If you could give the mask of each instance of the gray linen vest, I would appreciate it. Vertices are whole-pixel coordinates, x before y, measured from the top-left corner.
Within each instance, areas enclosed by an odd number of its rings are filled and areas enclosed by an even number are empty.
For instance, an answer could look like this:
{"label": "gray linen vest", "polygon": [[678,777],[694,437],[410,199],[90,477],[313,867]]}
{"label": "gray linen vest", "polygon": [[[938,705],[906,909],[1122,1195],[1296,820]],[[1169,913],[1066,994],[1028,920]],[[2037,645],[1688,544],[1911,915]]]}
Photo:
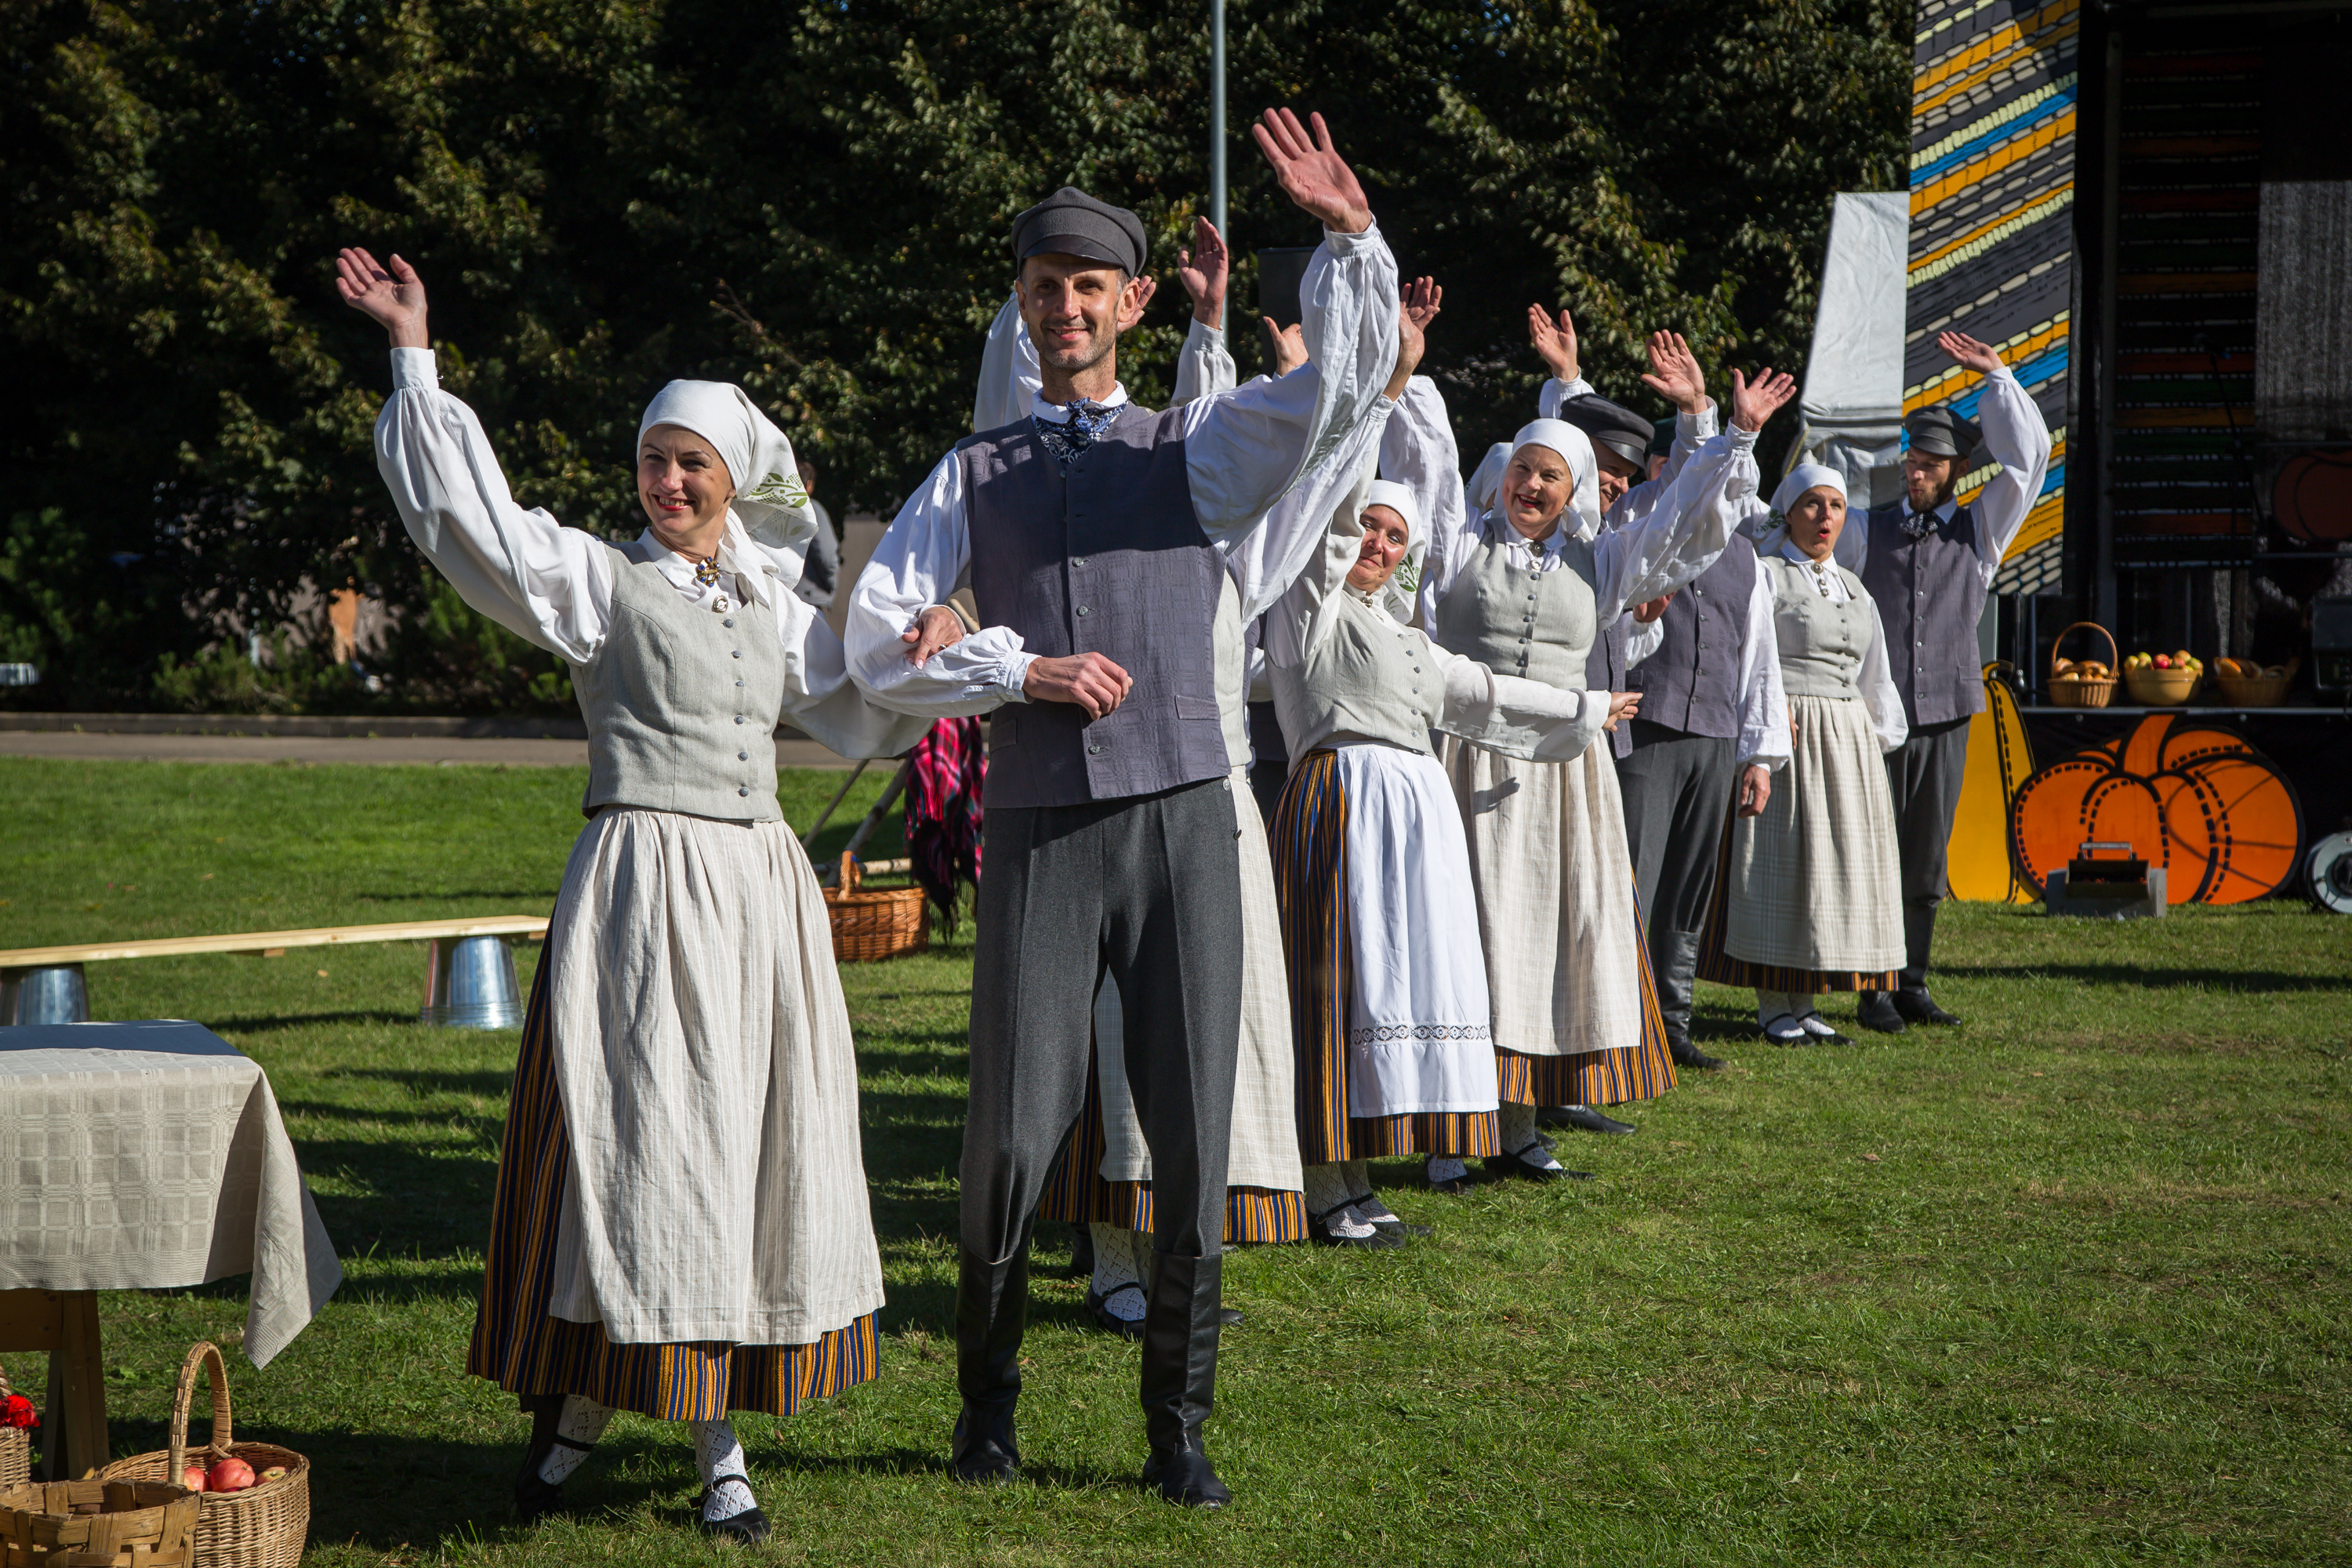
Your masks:
{"label": "gray linen vest", "polygon": [[1404,750],[1427,754],[1431,731],[1444,710],[1444,681],[1422,632],[1402,626],[1342,588],[1329,609],[1332,624],[1297,669],[1269,668],[1281,730],[1295,756],[1302,755],[1338,734],[1385,742]]}
{"label": "gray linen vest", "polygon": [[1661,620],[1664,636],[1660,647],[1625,676],[1630,689],[1643,693],[1640,718],[1692,734],[1735,740],[1740,734],[1738,678],[1748,623],[1748,606],[1759,564],[1751,543],[1736,535],[1709,569],[1673,595]]}
{"label": "gray linen vest", "polygon": [[606,806],[632,806],[734,821],[779,821],[773,738],[783,698],[784,658],[772,613],[753,603],[740,603],[725,614],[689,605],[663,575],[633,548],[613,550],[614,586],[611,629],[594,658],[572,668],[575,690],[590,733],[590,777],[583,811]]}
{"label": "gray linen vest", "polygon": [[1493,673],[1533,679],[1559,689],[1586,689],[1589,658],[1597,631],[1593,555],[1590,544],[1572,536],[1557,535],[1546,543],[1564,555],[1562,565],[1541,573],[1515,563],[1503,534],[1509,523],[1491,514],[1486,521],[1479,542],[1437,607],[1433,639],[1448,650],[1483,664]]}
{"label": "gray linen vest", "polygon": [[1901,528],[1906,504],[1900,501],[1866,513],[1868,551],[1860,577],[1876,603],[1887,641],[1890,672],[1911,727],[1941,723],[1985,710],[1977,633],[1987,591],[1979,573],[1976,527],[1970,510],[1961,507],[1916,542]]}
{"label": "gray linen vest", "polygon": [[1841,567],[1833,568],[1852,596],[1841,605],[1822,595],[1809,568],[1800,566],[1776,552],[1759,563],[1769,574],[1773,590],[1775,631],[1783,685],[1787,695],[1859,700],[1858,670],[1868,647],[1871,631],[1871,604],[1857,575]]}
{"label": "gray linen vest", "polygon": [[1125,669],[1134,685],[1118,708],[1094,721],[1076,703],[1005,704],[992,715],[987,806],[1047,807],[1141,795],[1225,774],[1229,766],[1217,696],[1213,641],[1223,565],[1196,521],[1189,491],[1181,410],[1155,415],[1128,404],[1065,477],[1028,420],[971,437],[960,446],[971,539],[971,582],[981,624],[1013,627],[1031,653],[1048,658],[1096,651]]}

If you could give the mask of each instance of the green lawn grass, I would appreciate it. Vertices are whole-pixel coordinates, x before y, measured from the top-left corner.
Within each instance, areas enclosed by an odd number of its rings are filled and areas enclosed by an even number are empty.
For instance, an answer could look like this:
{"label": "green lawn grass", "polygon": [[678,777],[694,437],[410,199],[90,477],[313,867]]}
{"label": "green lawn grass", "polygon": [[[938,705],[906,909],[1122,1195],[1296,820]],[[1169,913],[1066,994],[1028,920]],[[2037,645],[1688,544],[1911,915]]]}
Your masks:
{"label": "green lawn grass", "polygon": [[[1137,1489],[1136,1351],[1089,1329],[1056,1236],[1041,1239],[1021,1436],[1034,1481],[984,1494],[954,1487],[940,1468],[954,1407],[949,1314],[969,948],[844,973],[861,1054],[867,1162],[890,1296],[880,1379],[788,1421],[740,1421],[780,1562],[1494,1563],[2323,1563],[2352,1561],[2352,1209],[2346,1099],[2352,1085],[2352,924],[2278,901],[2122,926],[2050,921],[2027,908],[1962,906],[1947,913],[1938,994],[1969,1026],[1844,1049],[1780,1050],[1756,1041],[1738,994],[1704,988],[1701,1027],[1732,1063],[1633,1113],[1637,1137],[1564,1140],[1561,1154],[1598,1181],[1430,1196],[1405,1163],[1377,1168],[1391,1203],[1439,1232],[1404,1254],[1252,1248],[1228,1259],[1228,1297],[1249,1319],[1227,1337],[1211,1448],[1240,1500],[1222,1518],[1184,1516]],[[198,1017],[265,1064],[348,1274],[340,1296],[268,1370],[231,1358],[240,1429],[312,1455],[314,1563],[665,1563],[724,1558],[688,1524],[696,1479],[680,1428],[625,1417],[572,1485],[593,1516],[523,1531],[505,1508],[526,1425],[506,1395],[462,1374],[514,1036],[418,1029],[419,949],[401,946],[93,965],[95,1016]],[[546,909],[577,826],[578,773],[536,770],[103,764],[0,760],[11,811],[0,847],[0,944]],[[161,1447],[173,1372],[189,1340],[236,1334],[243,1280],[197,1289],[108,1295],[102,1307],[116,1451]],[[839,778],[788,778],[786,811],[803,821]],[[10,1355],[10,1376],[38,1389],[39,1357]]]}

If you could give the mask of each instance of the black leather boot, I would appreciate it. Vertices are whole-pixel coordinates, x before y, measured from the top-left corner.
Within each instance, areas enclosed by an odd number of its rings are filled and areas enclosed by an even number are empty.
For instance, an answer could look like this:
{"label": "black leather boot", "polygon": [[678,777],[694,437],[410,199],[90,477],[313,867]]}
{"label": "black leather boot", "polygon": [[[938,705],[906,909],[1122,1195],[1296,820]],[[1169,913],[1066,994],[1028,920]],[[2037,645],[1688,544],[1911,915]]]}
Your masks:
{"label": "black leather boot", "polygon": [[1889,993],[1866,991],[1859,994],[1857,1000],[1857,1021],[1863,1026],[1880,1033],[1899,1034],[1906,1031],[1906,1026]]}
{"label": "black leather boot", "polygon": [[955,1317],[961,1412],[951,1437],[951,1470],[959,1480],[999,1485],[1017,1478],[1019,1458],[1013,1415],[1020,1387],[1019,1363],[1027,1302],[1028,1245],[1026,1236],[1010,1258],[992,1264],[966,1250],[961,1253]]}
{"label": "black leather boot", "polygon": [[1690,1031],[1701,933],[1691,931],[1661,931],[1652,941],[1653,966],[1664,1026],[1673,1059],[1678,1067],[1704,1069],[1720,1068],[1724,1063],[1693,1045]]}
{"label": "black leather boot", "polygon": [[1905,905],[1906,963],[1900,975],[1900,984],[1892,1000],[1899,1015],[1909,1023],[1946,1026],[1958,1025],[1961,1020],[1936,1004],[1929,995],[1926,983],[1938,901],[1911,902]]}
{"label": "black leather boot", "polygon": [[1140,1477],[1146,1485],[1156,1485],[1166,1500],[1190,1507],[1217,1509],[1232,1501],[1231,1493],[1217,1477],[1203,1448],[1202,1428],[1213,1407],[1220,1322],[1222,1258],[1192,1258],[1156,1253],[1142,1343],[1140,1398],[1150,1454]]}

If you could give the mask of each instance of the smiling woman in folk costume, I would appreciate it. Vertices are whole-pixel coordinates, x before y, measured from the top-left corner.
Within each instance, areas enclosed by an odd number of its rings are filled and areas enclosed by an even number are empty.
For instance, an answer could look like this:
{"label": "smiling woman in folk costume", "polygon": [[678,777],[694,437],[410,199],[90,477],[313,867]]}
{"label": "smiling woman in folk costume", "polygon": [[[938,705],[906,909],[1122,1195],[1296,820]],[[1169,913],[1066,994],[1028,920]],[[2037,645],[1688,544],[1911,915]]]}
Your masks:
{"label": "smiling woman in folk costume", "polygon": [[422,279],[395,256],[388,271],[363,250],[343,250],[337,268],[343,298],[388,329],[395,389],[375,427],[379,466],[412,539],[476,610],[568,661],[590,732],[589,820],[568,863],[530,1004],[501,1150],[483,1290],[467,1367],[520,1395],[535,1424],[515,1498],[527,1521],[564,1508],[562,1488],[617,1408],[690,1424],[703,1483],[703,1528],[741,1541],[767,1534],[727,1413],[743,1408],[780,1415],[874,1375],[882,1283],[860,1149],[855,1057],[817,882],[776,801],[772,732],[781,716],[847,756],[903,752],[926,724],[869,707],[847,680],[840,642],[793,592],[813,527],[788,441],[735,386],[674,381],[646,408],[637,437],[637,489],[651,526],[619,548],[515,504],[474,413],[437,386]]}
{"label": "smiling woman in folk costume", "polygon": [[[1320,550],[1267,613],[1262,645],[1282,729],[1295,759],[1273,833],[1297,1060],[1297,1126],[1316,1238],[1346,1246],[1396,1246],[1360,1205],[1370,1193],[1368,1160],[1413,1152],[1455,1161],[1496,1152],[1496,1086],[1485,974],[1460,817],[1430,744],[1437,722],[1526,734],[1537,750],[1579,747],[1606,717],[1605,699],[1502,676],[1445,651],[1407,623],[1412,605],[1394,577],[1427,543],[1413,489],[1370,479],[1372,449],[1336,458],[1333,469],[1360,476],[1336,499]],[[1423,281],[1404,321],[1391,396],[1402,394],[1436,299]]]}
{"label": "smiling woman in folk costume", "polygon": [[[1230,569],[1221,579],[1213,627],[1215,688],[1232,780],[1241,875],[1244,975],[1223,1232],[1227,1244],[1296,1242],[1307,1235],[1298,1152],[1293,1129],[1293,1071],[1288,1001],[1265,826],[1249,792],[1245,624],[1263,605],[1244,609]],[[1097,990],[1093,1019],[1094,1068],[1083,1110],[1039,1206],[1038,1216],[1087,1226],[1094,1252],[1087,1310],[1103,1328],[1139,1340],[1147,1299],[1151,1228],[1150,1154],[1126,1078],[1124,1021],[1118,988],[1107,980]],[[1194,304],[1177,366],[1173,405],[1233,389],[1237,379],[1222,325],[1228,268],[1226,246],[1205,218],[1196,224],[1193,247],[1179,251],[1179,275]],[[1017,294],[1000,311],[989,333],[972,420],[975,432],[1007,426],[1025,416],[1043,385],[1038,356],[1020,316]],[[1223,1310],[1227,1327],[1241,1321],[1238,1311]],[[1297,531],[1271,521],[1276,536]],[[1262,541],[1251,559],[1264,559]]]}
{"label": "smiling woman in folk costume", "polygon": [[1698,972],[1705,979],[1755,988],[1766,1037],[1783,1045],[1852,1043],[1817,1015],[1812,997],[1828,990],[1891,990],[1905,956],[1895,823],[1882,755],[1902,746],[1907,725],[1892,679],[1878,611],[1859,578],[1832,559],[1847,514],[1843,480],[1834,469],[1809,464],[1795,468],[1775,490],[1772,511],[1783,520],[1758,545],[1759,566],[1772,588],[1777,650],[1790,711],[1793,756],[1760,815],[1728,820]]}
{"label": "smiling woman in folk costume", "polygon": [[[1524,732],[1444,721],[1446,765],[1469,842],[1490,994],[1502,1111],[1500,1150],[1487,1163],[1495,1173],[1552,1181],[1564,1174],[1535,1131],[1536,1107],[1645,1099],[1673,1085],[1673,1070],[1646,963],[1615,773],[1605,749],[1591,747],[1601,716],[1633,717],[1636,695],[1595,693],[1591,719],[1570,749],[1549,755]],[[1735,483],[1753,489],[1753,437],[1794,385],[1768,373],[1751,388],[1735,374],[1735,428],[1701,447],[1643,519],[1601,533],[1597,464],[1586,435],[1562,421],[1539,420],[1518,432],[1488,509],[1471,515],[1456,483],[1453,437],[1433,385],[1409,396],[1389,427],[1383,471],[1407,476],[1443,510],[1419,588],[1423,619],[1441,644],[1496,671],[1565,689],[1583,689],[1594,637],[1624,609],[1675,591],[1707,567],[1730,536]],[[1466,1180],[1466,1173],[1433,1166],[1433,1182]]]}

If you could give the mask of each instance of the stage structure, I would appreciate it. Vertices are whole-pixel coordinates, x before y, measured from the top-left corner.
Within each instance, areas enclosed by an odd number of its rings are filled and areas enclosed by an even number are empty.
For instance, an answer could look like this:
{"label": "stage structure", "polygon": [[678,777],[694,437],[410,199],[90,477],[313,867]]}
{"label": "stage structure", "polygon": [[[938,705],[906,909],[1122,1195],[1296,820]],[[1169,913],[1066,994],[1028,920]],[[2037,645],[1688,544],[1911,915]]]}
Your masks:
{"label": "stage structure", "polygon": [[[2043,412],[2055,438],[2046,487],[2000,569],[1979,646],[2012,671],[2033,753],[2047,761],[2120,752],[2152,710],[2195,718],[2198,735],[2225,731],[2290,786],[2231,806],[2218,793],[2262,767],[2207,768],[2183,787],[2157,783],[2162,837],[2202,853],[2217,831],[2242,842],[2237,867],[2289,865],[2293,850],[2352,825],[2352,138],[2340,130],[2340,77],[2352,54],[2352,0],[1922,0],[1916,17],[1902,408],[1948,401],[1971,412],[1979,380],[1936,352],[1934,334],[1949,327],[1996,344]],[[2110,629],[2125,652],[2194,652],[2210,676],[2185,709],[2144,709],[2119,689],[2109,709],[2055,706],[2047,683],[2056,634],[2084,618]],[[2223,658],[2297,671],[2274,706],[2222,691],[2210,674]],[[2210,897],[2248,897],[2258,877],[2205,878]],[[2016,859],[1975,876],[1981,886],[2032,869]],[[2142,790],[2084,794],[2084,838],[2100,800]],[[1988,468],[1962,480],[1964,501],[1991,475]],[[1971,779],[2014,799],[2013,784]]]}

